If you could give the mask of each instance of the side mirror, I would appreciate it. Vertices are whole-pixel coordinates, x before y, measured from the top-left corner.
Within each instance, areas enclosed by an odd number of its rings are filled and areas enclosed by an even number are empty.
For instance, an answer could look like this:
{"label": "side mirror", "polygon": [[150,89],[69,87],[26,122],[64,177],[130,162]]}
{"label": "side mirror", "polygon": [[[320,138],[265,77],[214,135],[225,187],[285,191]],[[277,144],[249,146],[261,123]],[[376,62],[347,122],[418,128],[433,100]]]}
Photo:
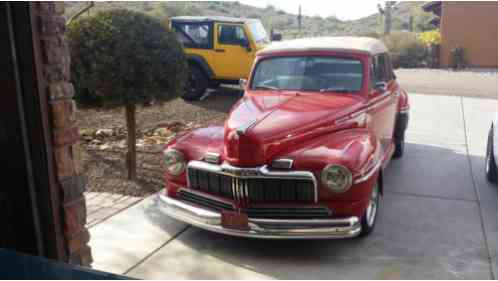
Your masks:
{"label": "side mirror", "polygon": [[271,41],[282,41],[282,34],[280,33],[273,33],[271,36]]}
{"label": "side mirror", "polygon": [[243,89],[245,90],[247,86],[247,81],[248,83],[247,79],[240,79],[239,82],[239,86]]}
{"label": "side mirror", "polygon": [[387,83],[385,82],[376,82],[374,86],[374,91],[381,94],[387,91]]}

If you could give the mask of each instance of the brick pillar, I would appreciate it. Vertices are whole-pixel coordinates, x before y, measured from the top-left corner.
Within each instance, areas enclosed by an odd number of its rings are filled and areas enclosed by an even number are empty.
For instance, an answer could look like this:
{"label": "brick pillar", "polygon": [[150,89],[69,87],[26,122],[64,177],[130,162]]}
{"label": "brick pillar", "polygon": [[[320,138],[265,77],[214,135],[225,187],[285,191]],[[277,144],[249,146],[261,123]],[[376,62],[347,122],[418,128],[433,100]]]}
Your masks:
{"label": "brick pillar", "polygon": [[74,264],[88,266],[92,263],[91,250],[87,244],[90,238],[89,232],[85,226],[86,222],[86,206],[83,194],[86,182],[75,148],[79,140],[79,134],[75,124],[75,103],[73,99],[74,89],[70,81],[70,55],[67,42],[64,36],[65,29],[64,2],[37,2],[32,4],[32,18],[34,22],[33,29],[39,36],[34,38],[41,42],[33,42],[39,45],[40,51],[43,85],[46,89],[50,107],[51,117],[52,139],[57,180],[61,195],[61,207],[64,224],[64,235],[66,242],[67,262]]}

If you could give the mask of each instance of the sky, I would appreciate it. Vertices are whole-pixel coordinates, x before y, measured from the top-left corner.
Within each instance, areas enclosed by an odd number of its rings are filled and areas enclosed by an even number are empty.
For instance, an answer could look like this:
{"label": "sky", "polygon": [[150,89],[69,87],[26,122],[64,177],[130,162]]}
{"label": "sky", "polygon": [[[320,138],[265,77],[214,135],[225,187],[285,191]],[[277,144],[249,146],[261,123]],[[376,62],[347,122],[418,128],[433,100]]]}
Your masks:
{"label": "sky", "polygon": [[373,0],[369,1],[335,0],[239,0],[239,2],[250,5],[260,7],[265,7],[269,5],[272,5],[289,13],[297,14],[299,5],[301,5],[303,15],[312,16],[318,15],[323,17],[334,16],[342,20],[353,20],[368,16],[377,12],[377,3],[384,3]]}

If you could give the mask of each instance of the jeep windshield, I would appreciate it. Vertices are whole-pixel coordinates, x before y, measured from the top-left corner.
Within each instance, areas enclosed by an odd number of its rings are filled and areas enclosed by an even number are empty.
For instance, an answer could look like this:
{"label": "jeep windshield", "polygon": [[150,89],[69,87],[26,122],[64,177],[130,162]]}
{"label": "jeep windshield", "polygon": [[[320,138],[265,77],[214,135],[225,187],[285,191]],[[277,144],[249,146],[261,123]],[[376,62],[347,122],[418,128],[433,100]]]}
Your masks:
{"label": "jeep windshield", "polygon": [[269,41],[267,33],[263,25],[260,21],[252,21],[248,23],[248,26],[253,38],[256,43],[268,43]]}
{"label": "jeep windshield", "polygon": [[358,59],[320,56],[295,56],[291,57],[278,57],[266,59],[259,62],[256,67],[253,80],[251,85],[251,89],[256,90],[284,90],[307,91],[332,92],[337,92],[350,93],[360,91],[362,86],[363,74],[362,62]]}

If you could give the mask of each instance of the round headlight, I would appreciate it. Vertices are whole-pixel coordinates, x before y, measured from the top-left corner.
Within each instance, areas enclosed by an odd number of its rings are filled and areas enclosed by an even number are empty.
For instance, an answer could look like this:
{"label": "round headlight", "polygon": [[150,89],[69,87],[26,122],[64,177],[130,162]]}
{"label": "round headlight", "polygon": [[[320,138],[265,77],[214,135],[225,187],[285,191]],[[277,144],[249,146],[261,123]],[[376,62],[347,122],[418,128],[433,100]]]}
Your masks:
{"label": "round headlight", "polygon": [[186,163],[184,155],[180,151],[173,149],[169,149],[165,151],[164,152],[164,162],[166,169],[167,172],[172,175],[176,176],[180,175],[184,171],[186,167]]}
{"label": "round headlight", "polygon": [[338,193],[342,193],[347,191],[351,187],[352,183],[352,175],[350,171],[345,167],[341,165],[336,165],[333,164],[326,166],[323,170],[321,174],[321,180],[323,185],[333,192]]}

